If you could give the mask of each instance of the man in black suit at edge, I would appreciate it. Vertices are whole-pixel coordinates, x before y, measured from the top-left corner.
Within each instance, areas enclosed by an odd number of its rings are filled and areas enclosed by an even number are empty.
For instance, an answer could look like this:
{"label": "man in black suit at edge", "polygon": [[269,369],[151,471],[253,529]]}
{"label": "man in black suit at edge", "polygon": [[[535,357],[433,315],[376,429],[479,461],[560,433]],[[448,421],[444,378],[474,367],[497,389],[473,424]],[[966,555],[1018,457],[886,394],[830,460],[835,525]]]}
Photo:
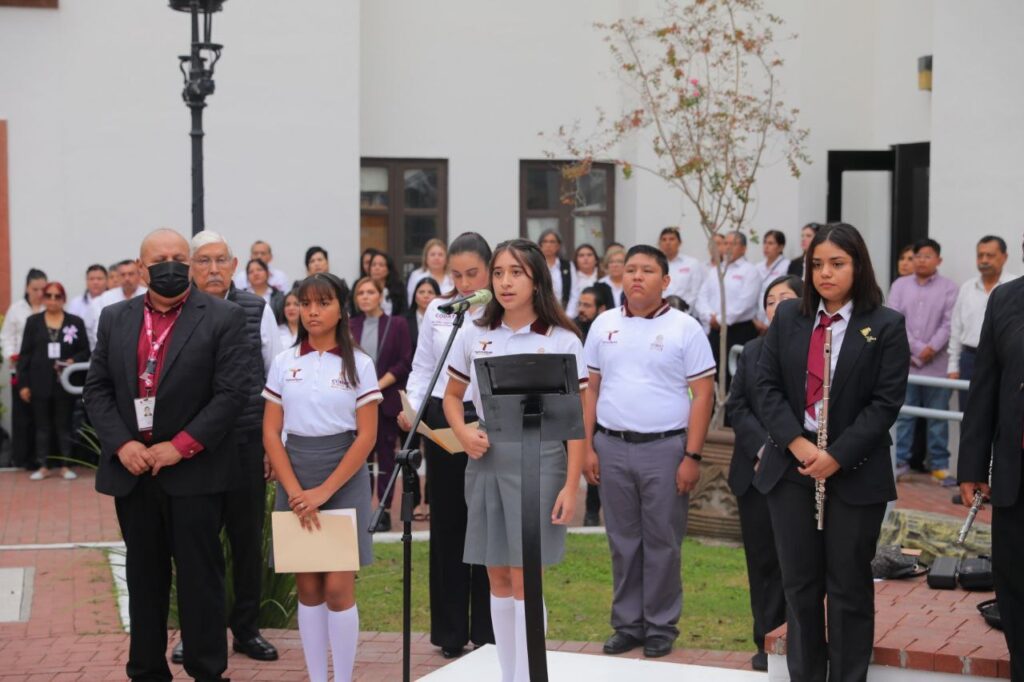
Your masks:
{"label": "man in black suit at edge", "polygon": [[125,543],[131,637],[126,673],[133,680],[172,680],[166,658],[168,609],[172,557],[177,573],[179,616],[186,655],[184,668],[194,680],[219,681],[227,667],[227,642],[224,613],[224,565],[219,533],[222,523],[222,496],[236,450],[231,428],[247,401],[250,381],[244,312],[240,307],[189,288],[189,242],[172,230],[160,229],[147,236],[141,244],[139,263],[149,293],[105,308],[99,322],[97,343],[85,387],[85,405],[103,448],[96,483],[97,492],[114,496],[116,512]]}
{"label": "man in black suit at edge", "polygon": [[992,503],[992,556],[995,590],[1003,629],[1010,655],[1011,679],[1015,682],[1024,682],[1024,572],[1020,568],[1024,563],[1024,477],[1022,473],[1022,446],[1024,433],[1024,279],[1017,279],[994,288],[988,301],[962,426],[957,471],[963,504],[970,507],[977,489]]}

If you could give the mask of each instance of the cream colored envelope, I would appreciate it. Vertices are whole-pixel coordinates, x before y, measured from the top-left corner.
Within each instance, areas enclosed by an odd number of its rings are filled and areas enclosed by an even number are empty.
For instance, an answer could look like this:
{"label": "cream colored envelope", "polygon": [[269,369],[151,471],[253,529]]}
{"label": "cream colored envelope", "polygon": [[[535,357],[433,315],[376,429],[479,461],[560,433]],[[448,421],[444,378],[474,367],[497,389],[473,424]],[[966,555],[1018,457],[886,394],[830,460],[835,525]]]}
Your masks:
{"label": "cream colored envelope", "polygon": [[[416,432],[421,434],[451,454],[464,452],[464,449],[451,428],[437,429],[431,429],[425,422],[421,422]],[[415,422],[416,411],[412,408],[405,391],[400,391],[403,411],[410,423]],[[478,428],[479,422],[473,422],[467,425],[472,428]]]}
{"label": "cream colored envelope", "polygon": [[272,525],[275,572],[280,573],[359,571],[359,551],[356,528],[357,517],[355,508],[354,509],[323,510],[319,512],[320,529],[311,531],[302,528],[299,517],[291,511],[272,512]]}

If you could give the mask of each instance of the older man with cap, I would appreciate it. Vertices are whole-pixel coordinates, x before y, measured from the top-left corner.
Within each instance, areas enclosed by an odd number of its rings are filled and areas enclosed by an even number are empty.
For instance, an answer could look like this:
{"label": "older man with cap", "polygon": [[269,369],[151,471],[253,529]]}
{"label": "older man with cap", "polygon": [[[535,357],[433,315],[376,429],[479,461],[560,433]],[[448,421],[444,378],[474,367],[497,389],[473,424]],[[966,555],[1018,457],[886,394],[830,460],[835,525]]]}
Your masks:
{"label": "older man with cap", "polygon": [[[233,578],[234,604],[228,620],[234,638],[233,649],[256,660],[270,661],[278,659],[278,650],[259,634],[258,619],[261,601],[262,541],[265,509],[267,468],[262,440],[263,399],[261,393],[273,358],[283,349],[273,314],[262,297],[233,287],[231,276],[239,264],[224,237],[214,231],[202,231],[192,238],[192,277],[196,288],[213,297],[227,300],[242,307],[245,312],[249,377],[249,400],[234,428],[238,451],[224,500],[224,523],[231,547]],[[183,661],[182,643],[172,653],[172,662]]]}
{"label": "older man with cap", "polygon": [[96,479],[97,491],[115,497],[115,507],[126,550],[126,571],[131,629],[126,675],[133,680],[172,680],[165,656],[172,562],[176,571],[179,621],[186,648],[185,670],[193,679],[219,682],[227,667],[227,644],[224,623],[224,559],[219,537],[222,524],[223,496],[237,454],[233,427],[251,391],[243,309],[189,287],[189,244],[180,234],[165,228],[149,234],[141,244],[139,263],[148,294],[110,305],[100,318],[96,345],[85,387],[85,404],[102,448]]}

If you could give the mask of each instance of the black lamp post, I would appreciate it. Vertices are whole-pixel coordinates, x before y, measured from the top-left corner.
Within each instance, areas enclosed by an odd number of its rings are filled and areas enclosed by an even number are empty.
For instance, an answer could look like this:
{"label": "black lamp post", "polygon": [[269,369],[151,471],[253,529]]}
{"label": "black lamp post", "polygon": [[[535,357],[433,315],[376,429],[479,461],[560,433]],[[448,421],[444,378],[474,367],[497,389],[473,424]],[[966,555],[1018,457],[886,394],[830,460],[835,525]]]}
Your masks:
{"label": "black lamp post", "polygon": [[[191,54],[179,56],[180,68],[184,78],[183,98],[191,113],[192,181],[192,235],[204,230],[205,225],[204,204],[203,155],[203,141],[202,114],[207,96],[214,93],[215,85],[213,80],[214,68],[221,55],[222,45],[211,42],[212,14],[221,10],[224,0],[170,0],[169,5],[175,11],[191,13]],[[202,40],[200,40],[200,14],[203,22]]]}

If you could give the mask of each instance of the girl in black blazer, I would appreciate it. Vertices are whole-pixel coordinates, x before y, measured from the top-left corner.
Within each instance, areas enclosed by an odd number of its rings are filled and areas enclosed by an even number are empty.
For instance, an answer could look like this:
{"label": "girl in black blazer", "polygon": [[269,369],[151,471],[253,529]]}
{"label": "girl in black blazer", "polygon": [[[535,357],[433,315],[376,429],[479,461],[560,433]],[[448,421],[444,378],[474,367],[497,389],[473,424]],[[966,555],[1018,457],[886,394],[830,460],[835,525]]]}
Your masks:
{"label": "girl in black blazer", "polygon": [[73,479],[77,476],[68,468],[66,459],[70,452],[71,420],[75,397],[67,392],[60,383],[59,376],[69,364],[88,360],[90,356],[89,341],[82,318],[63,312],[67,294],[60,282],[51,282],[44,288],[44,311],[30,316],[27,320],[18,362],[19,398],[31,406],[36,430],[35,439],[36,457],[40,466],[30,477],[34,481],[48,477],[49,469],[60,465],[64,479]]}
{"label": "girl in black blazer", "polygon": [[[762,421],[770,436],[753,483],[767,498],[778,552],[787,607],[787,661],[792,682],[827,680],[849,682],[865,680],[874,645],[874,587],[870,568],[887,502],[897,498],[890,456],[890,431],[904,400],[910,356],[904,320],[901,314],[884,307],[864,240],[854,227],[840,223],[822,227],[810,242],[802,301],[783,302],[770,325],[758,365],[757,391]],[[816,421],[821,408],[824,328],[832,326],[832,368],[827,447],[816,447]],[[816,530],[814,480],[825,480],[824,531]],[[826,639],[826,607],[829,635]]]}

